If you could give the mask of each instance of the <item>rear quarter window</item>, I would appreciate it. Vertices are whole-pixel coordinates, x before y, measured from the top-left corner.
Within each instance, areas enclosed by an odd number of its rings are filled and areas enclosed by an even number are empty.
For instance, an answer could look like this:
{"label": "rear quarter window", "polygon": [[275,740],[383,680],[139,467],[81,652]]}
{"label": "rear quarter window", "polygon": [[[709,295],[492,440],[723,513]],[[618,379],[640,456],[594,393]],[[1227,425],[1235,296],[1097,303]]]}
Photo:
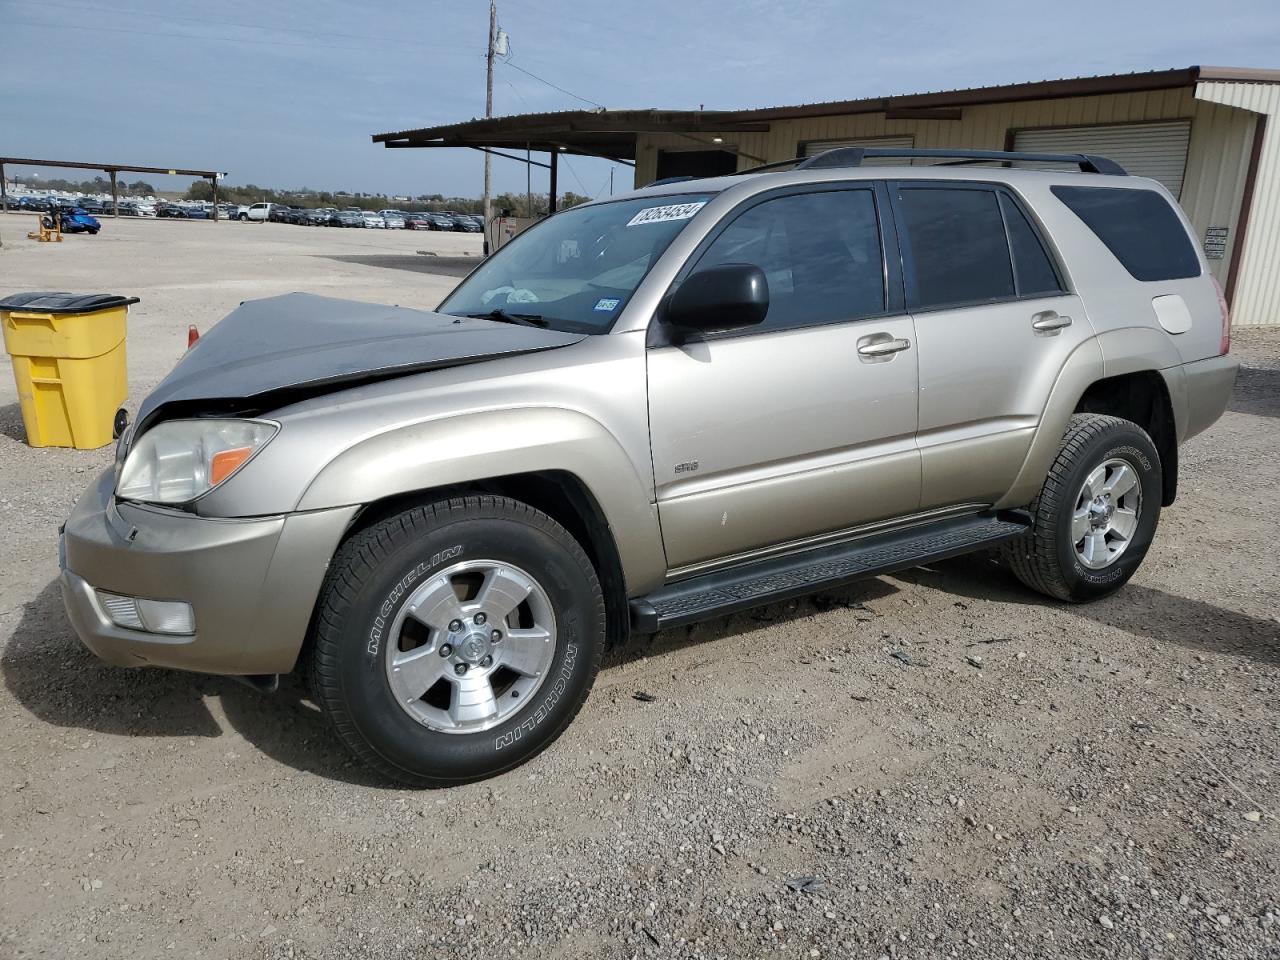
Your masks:
{"label": "rear quarter window", "polygon": [[1120,188],[1054,185],[1051,192],[1086,224],[1133,277],[1140,281],[1157,281],[1192,278],[1200,275],[1201,267],[1194,247],[1180,219],[1164,196],[1152,190]]}

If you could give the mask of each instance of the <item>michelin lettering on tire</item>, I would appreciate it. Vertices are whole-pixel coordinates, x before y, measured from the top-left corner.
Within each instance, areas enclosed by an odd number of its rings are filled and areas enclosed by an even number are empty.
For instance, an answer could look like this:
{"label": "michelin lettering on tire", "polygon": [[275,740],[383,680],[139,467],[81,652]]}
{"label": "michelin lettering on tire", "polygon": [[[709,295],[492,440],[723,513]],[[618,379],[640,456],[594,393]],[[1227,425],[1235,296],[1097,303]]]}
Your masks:
{"label": "michelin lettering on tire", "polygon": [[577,644],[567,643],[565,649],[565,657],[560,671],[552,688],[531,714],[515,727],[495,739],[494,744],[495,751],[499,751],[519,741],[524,734],[532,732],[550,713],[562,696],[572,674],[577,654]]}

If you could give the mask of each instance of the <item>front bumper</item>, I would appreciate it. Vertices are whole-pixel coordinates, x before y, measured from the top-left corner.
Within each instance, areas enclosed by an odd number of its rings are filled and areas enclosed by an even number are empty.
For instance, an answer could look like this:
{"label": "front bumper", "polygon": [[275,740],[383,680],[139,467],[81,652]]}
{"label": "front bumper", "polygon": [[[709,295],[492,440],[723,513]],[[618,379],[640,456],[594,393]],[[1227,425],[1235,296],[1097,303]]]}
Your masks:
{"label": "front bumper", "polygon": [[[69,619],[83,643],[102,660],[121,666],[153,665],[220,674],[264,674],[288,672],[295,664],[330,559],[358,508],[352,507],[243,520],[210,519],[168,510],[115,502],[113,471],[106,471],[82,497],[64,526],[60,550],[62,592]],[[194,609],[196,634],[181,637],[116,627],[103,612],[95,592],[97,588],[128,596],[188,602]]]}

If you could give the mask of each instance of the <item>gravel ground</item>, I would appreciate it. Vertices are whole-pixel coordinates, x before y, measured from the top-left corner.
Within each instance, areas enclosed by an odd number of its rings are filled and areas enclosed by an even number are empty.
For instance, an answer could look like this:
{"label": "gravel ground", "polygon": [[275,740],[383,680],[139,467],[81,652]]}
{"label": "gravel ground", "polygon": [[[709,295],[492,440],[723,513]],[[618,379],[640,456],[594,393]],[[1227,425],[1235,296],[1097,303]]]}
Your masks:
{"label": "gravel ground", "polygon": [[[64,620],[55,584],[55,528],[107,453],[27,449],[9,381],[0,384],[0,508],[8,565],[0,589],[0,957],[456,958],[461,957],[1144,957],[1280,957],[1280,585],[1276,577],[1280,429],[1280,330],[1237,332],[1235,350],[1246,364],[1229,413],[1184,449],[1183,486],[1138,577],[1116,597],[1082,608],[1044,602],[980,559],[957,560],[638,642],[611,655],[581,716],[558,743],[527,766],[485,783],[430,793],[387,788],[348,760],[296,683],[269,697],[221,678],[103,667],[79,646]],[[296,289],[429,307],[454,279],[388,268],[418,265],[416,247],[471,237],[248,226],[125,222],[52,249],[35,247],[1,223],[0,295],[20,289],[110,290],[143,296],[131,317],[131,373],[139,397],[181,353],[188,322],[206,326],[244,298]]]}

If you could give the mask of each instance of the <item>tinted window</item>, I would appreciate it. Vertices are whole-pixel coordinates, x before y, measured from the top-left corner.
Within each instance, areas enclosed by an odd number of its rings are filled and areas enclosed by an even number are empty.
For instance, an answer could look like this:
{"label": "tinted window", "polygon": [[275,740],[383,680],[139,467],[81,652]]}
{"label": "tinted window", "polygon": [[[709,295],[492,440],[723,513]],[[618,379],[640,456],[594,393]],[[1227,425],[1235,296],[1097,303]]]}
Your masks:
{"label": "tinted window", "polygon": [[770,303],[764,329],[779,329],[846,320],[882,313],[886,308],[880,240],[874,197],[869,189],[796,194],[765,201],[742,213],[716,238],[698,262],[697,269],[727,263],[748,263],[761,267],[769,281]]}
{"label": "tinted window", "polygon": [[1014,264],[1016,288],[1020,297],[1029,297],[1055,294],[1061,292],[1063,288],[1038,234],[1033,228],[1020,208],[1009,196],[1000,193],[1000,202],[1003,212]]}
{"label": "tinted window", "polygon": [[1200,276],[1201,269],[1195,250],[1181,221],[1166,199],[1156,191],[1124,188],[1053,186],[1051,191],[1092,230],[1135,279],[1145,281],[1180,279]]}
{"label": "tinted window", "polygon": [[985,189],[900,188],[898,196],[904,236],[904,252],[911,263],[907,273],[908,306],[913,309],[927,309],[1013,298],[1015,291],[1009,250],[996,193]]}

